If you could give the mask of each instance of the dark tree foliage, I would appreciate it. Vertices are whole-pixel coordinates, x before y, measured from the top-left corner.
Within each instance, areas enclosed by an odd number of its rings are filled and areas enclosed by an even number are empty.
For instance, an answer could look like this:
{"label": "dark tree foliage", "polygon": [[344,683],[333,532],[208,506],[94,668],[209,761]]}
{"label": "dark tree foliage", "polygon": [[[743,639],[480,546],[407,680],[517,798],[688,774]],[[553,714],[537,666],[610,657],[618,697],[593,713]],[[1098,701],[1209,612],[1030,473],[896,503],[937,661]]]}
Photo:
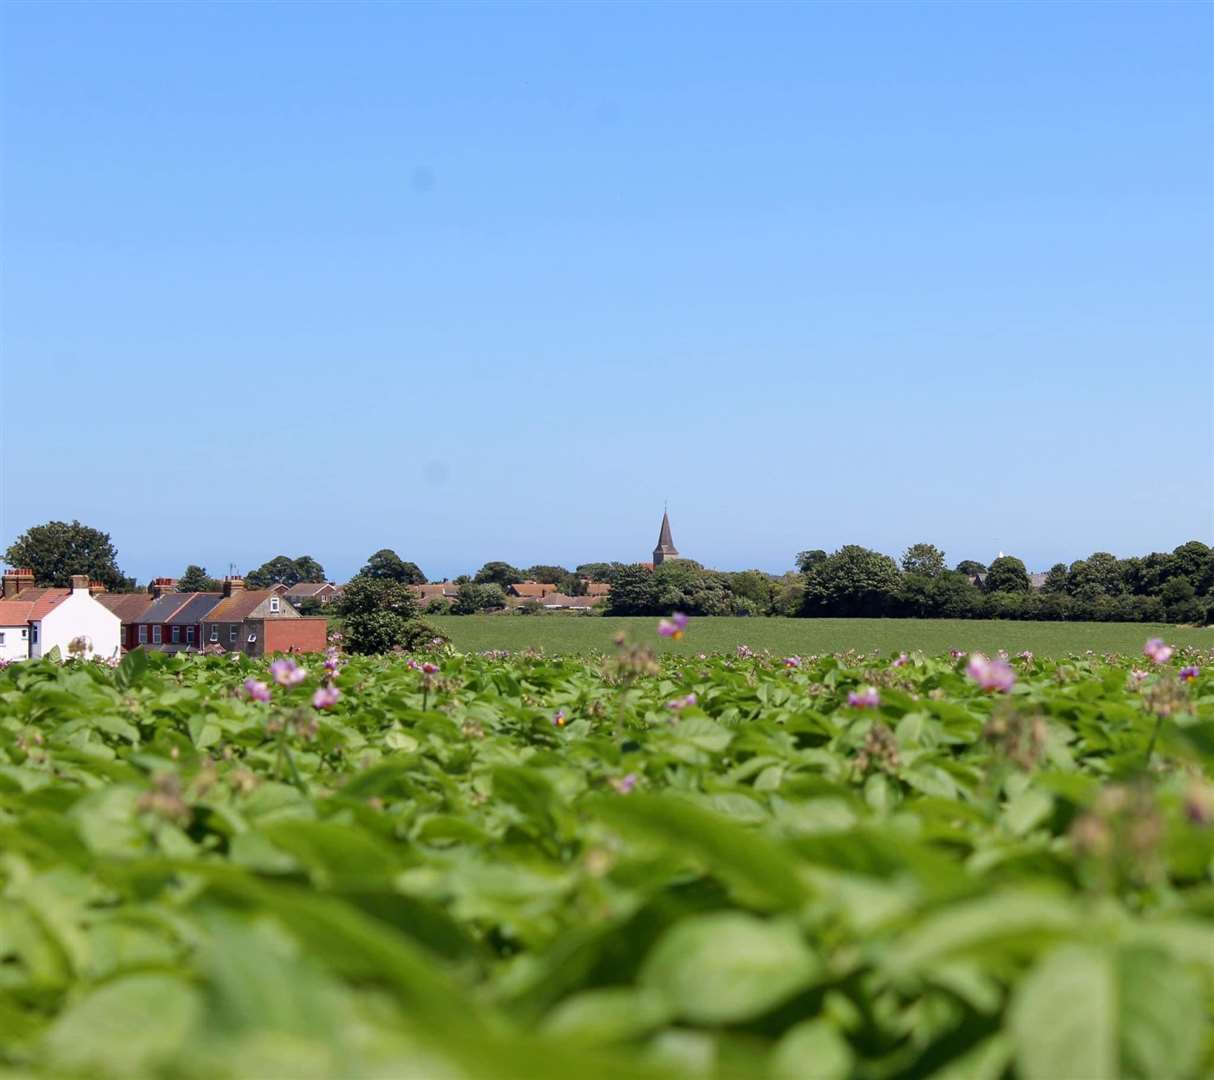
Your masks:
{"label": "dark tree foliage", "polygon": [[622,567],[615,575],[606,610],[607,615],[639,615],[652,614],[658,610],[657,590],[653,572],[640,565]]}
{"label": "dark tree foliage", "polygon": [[485,563],[474,577],[474,581],[479,584],[495,584],[504,588],[510,585],[523,582],[525,578],[522,572],[517,568],[503,561],[493,561]]}
{"label": "dark tree foliage", "polygon": [[1067,565],[1063,563],[1056,563],[1047,573],[1042,588],[1043,592],[1049,594],[1061,594],[1066,592],[1069,573]]}
{"label": "dark tree foliage", "polygon": [[973,560],[963,560],[956,565],[956,572],[970,577],[984,575],[988,572],[985,565]]}
{"label": "dark tree foliage", "polygon": [[326,580],[323,568],[313,557],[306,555],[293,559],[284,555],[278,555],[245,576],[246,586],[256,589],[266,589],[278,584],[293,586],[301,582],[322,582]]}
{"label": "dark tree foliage", "polygon": [[181,592],[215,592],[220,590],[222,583],[207,574],[206,568],[191,563],[177,580],[177,589]]}
{"label": "dark tree foliage", "polygon": [[918,543],[910,546],[904,553],[901,562],[902,571],[931,578],[939,577],[947,569],[945,553],[931,543]]}
{"label": "dark tree foliage", "polygon": [[983,584],[988,593],[1004,592],[1017,593],[1028,593],[1031,587],[1027,570],[1021,560],[1012,556],[1000,556],[994,560],[990,566]]}
{"label": "dark tree foliage", "polygon": [[617,562],[591,562],[579,565],[574,569],[578,575],[593,582],[605,582],[610,584],[614,583],[617,574],[631,565],[636,565]]}
{"label": "dark tree foliage", "polygon": [[451,613],[455,615],[467,615],[502,609],[506,606],[506,596],[500,585],[492,582],[481,583],[473,582],[460,583],[454,602],[451,606]]}
{"label": "dark tree foliage", "polygon": [[812,549],[797,553],[795,560],[795,564],[800,572],[806,574],[825,561],[828,557],[826,552],[821,549]]}
{"label": "dark tree foliage", "polygon": [[896,563],[890,557],[857,545],[846,545],[807,572],[803,610],[806,615],[829,615],[841,617],[870,617],[884,615],[893,607],[901,585],[900,572]]}
{"label": "dark tree foliage", "polygon": [[345,586],[337,609],[343,620],[342,628],[345,647],[351,652],[364,654],[385,652],[395,648],[412,649],[439,635],[419,618],[418,603],[408,585],[399,581],[381,580],[359,576]]}
{"label": "dark tree foliage", "polygon": [[112,591],[127,591],[134,583],[117,567],[117,553],[108,534],[74,520],[72,522],[52,521],[28,529],[9,546],[4,556],[9,566],[32,569],[38,585],[67,587],[73,575],[86,575],[92,580],[99,581]]}
{"label": "dark tree foliage", "polygon": [[559,592],[567,595],[583,595],[586,591],[585,583],[580,575],[557,565],[538,564],[530,567],[523,571],[526,580],[555,585]]}
{"label": "dark tree foliage", "polygon": [[396,552],[390,549],[380,549],[371,556],[356,577],[390,581],[413,585],[426,584],[427,578],[415,563],[402,560]]}

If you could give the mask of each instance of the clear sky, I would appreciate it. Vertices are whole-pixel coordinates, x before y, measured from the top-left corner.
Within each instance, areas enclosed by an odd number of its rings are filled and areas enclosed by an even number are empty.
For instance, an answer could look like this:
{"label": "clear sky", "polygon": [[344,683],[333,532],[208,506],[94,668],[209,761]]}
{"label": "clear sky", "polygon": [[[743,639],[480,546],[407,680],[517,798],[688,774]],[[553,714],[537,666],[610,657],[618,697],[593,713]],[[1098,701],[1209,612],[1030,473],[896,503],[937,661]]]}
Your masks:
{"label": "clear sky", "polygon": [[193,563],[247,569],[276,554],[312,554],[340,579],[385,545],[439,578],[500,558],[519,563],[648,558],[666,498],[681,552],[718,568],[788,569],[797,550],[857,542],[895,554],[916,540],[936,541],[952,560],[1017,553],[1034,569],[1102,549],[1125,555],[1214,538],[1213,7],[1204,3],[745,4],[39,4],[8,2],[3,17],[3,432],[0,542],[45,519],[75,517],[113,533],[123,567],[143,579]]}

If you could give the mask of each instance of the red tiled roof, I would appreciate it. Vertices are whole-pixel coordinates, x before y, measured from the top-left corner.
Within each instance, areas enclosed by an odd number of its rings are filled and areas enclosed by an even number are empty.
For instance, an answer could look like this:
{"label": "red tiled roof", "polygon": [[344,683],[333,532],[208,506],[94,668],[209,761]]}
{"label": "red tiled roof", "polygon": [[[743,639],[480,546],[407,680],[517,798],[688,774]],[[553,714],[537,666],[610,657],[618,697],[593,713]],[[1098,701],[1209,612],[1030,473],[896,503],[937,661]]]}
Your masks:
{"label": "red tiled roof", "polygon": [[556,593],[556,586],[548,583],[530,582],[523,582],[510,585],[508,591],[517,596],[526,598],[527,597],[540,598],[548,594]]}
{"label": "red tiled roof", "polygon": [[587,596],[605,596],[610,594],[611,590],[611,585],[607,582],[596,582],[592,581],[587,583]]}
{"label": "red tiled roof", "polygon": [[35,587],[21,590],[16,597],[7,601],[0,601],[0,625],[15,626],[42,619],[71,594],[71,590],[66,588],[45,588]]}
{"label": "red tiled roof", "polygon": [[286,595],[291,596],[311,597],[316,595],[327,588],[335,590],[336,587],[331,583],[327,582],[300,582],[286,590]]}

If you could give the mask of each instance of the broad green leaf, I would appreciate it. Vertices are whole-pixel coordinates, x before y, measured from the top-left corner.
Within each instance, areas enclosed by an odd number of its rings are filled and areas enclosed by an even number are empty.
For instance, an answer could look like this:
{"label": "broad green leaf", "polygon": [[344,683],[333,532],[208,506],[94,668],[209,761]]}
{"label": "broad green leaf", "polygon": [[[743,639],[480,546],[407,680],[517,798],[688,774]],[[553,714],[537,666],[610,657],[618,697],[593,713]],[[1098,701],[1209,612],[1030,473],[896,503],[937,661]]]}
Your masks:
{"label": "broad green leaf", "polygon": [[767,921],[738,912],[722,912],[684,919],[667,932],[653,948],[640,975],[642,985],[662,995],[672,1012],[686,1020],[712,1024],[739,1022],[757,1017],[813,983],[821,972],[821,964],[792,924],[780,921]]}
{"label": "broad green leaf", "polygon": [[851,1073],[855,1057],[847,1041],[829,1020],[817,1019],[802,1022],[793,1027],[783,1036],[773,1052],[769,1072],[771,1080],[845,1080]]}

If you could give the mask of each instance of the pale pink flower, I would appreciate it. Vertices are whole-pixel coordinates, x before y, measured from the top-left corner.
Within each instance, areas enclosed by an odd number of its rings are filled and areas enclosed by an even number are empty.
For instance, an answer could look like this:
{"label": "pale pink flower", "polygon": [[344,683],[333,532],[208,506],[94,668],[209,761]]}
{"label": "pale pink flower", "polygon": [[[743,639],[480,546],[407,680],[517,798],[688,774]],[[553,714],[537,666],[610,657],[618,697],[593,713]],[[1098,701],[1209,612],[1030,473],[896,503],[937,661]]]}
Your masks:
{"label": "pale pink flower", "polygon": [[306,679],[307,674],[305,669],[289,658],[282,658],[272,662],[269,669],[274,681],[284,687],[290,687],[297,686]]}
{"label": "pale pink flower", "polygon": [[785,667],[791,669],[796,669],[801,667],[802,661],[800,656],[792,656],[785,658],[783,662]]}
{"label": "pale pink flower", "polygon": [[1130,673],[1130,678],[1136,683],[1140,683],[1146,680],[1149,676],[1149,672],[1139,669],[1132,669]]}
{"label": "pale pink flower", "polygon": [[677,698],[667,702],[666,708],[675,711],[679,711],[686,708],[695,706],[697,703],[697,697],[695,693],[690,693],[682,698]]}
{"label": "pale pink flower", "polygon": [[341,692],[337,687],[330,685],[325,685],[317,689],[312,697],[312,705],[318,709],[326,709],[330,708],[337,703],[341,696]]}
{"label": "pale pink flower", "polygon": [[848,705],[854,708],[877,708],[880,704],[880,696],[876,687],[869,686],[856,691],[849,691],[847,699]]}
{"label": "pale pink flower", "polygon": [[951,658],[955,660],[963,658],[968,654],[965,650],[951,649],[949,654]]}
{"label": "pale pink flower", "polygon": [[1144,655],[1157,664],[1164,664],[1173,656],[1174,648],[1164,643],[1162,639],[1156,637],[1148,640],[1145,645],[1143,651]]}
{"label": "pale pink flower", "polygon": [[909,663],[909,658],[907,653],[903,652],[892,662],[891,667],[898,668],[905,666]]}
{"label": "pale pink flower", "polygon": [[267,702],[271,700],[271,693],[269,688],[265,683],[252,678],[247,678],[243,684],[246,693],[249,699],[260,702]]}
{"label": "pale pink flower", "polygon": [[974,653],[967,666],[967,673],[984,691],[1006,693],[1010,691],[1015,682],[1015,673],[1006,660],[997,658],[992,661],[980,653]]}
{"label": "pale pink flower", "polygon": [[683,637],[689,622],[689,618],[686,614],[679,612],[674,612],[669,620],[661,619],[658,624],[657,635],[675,640],[679,640]]}
{"label": "pale pink flower", "polygon": [[616,792],[622,795],[627,795],[635,788],[638,778],[635,773],[629,773],[622,777],[609,779],[609,783]]}

